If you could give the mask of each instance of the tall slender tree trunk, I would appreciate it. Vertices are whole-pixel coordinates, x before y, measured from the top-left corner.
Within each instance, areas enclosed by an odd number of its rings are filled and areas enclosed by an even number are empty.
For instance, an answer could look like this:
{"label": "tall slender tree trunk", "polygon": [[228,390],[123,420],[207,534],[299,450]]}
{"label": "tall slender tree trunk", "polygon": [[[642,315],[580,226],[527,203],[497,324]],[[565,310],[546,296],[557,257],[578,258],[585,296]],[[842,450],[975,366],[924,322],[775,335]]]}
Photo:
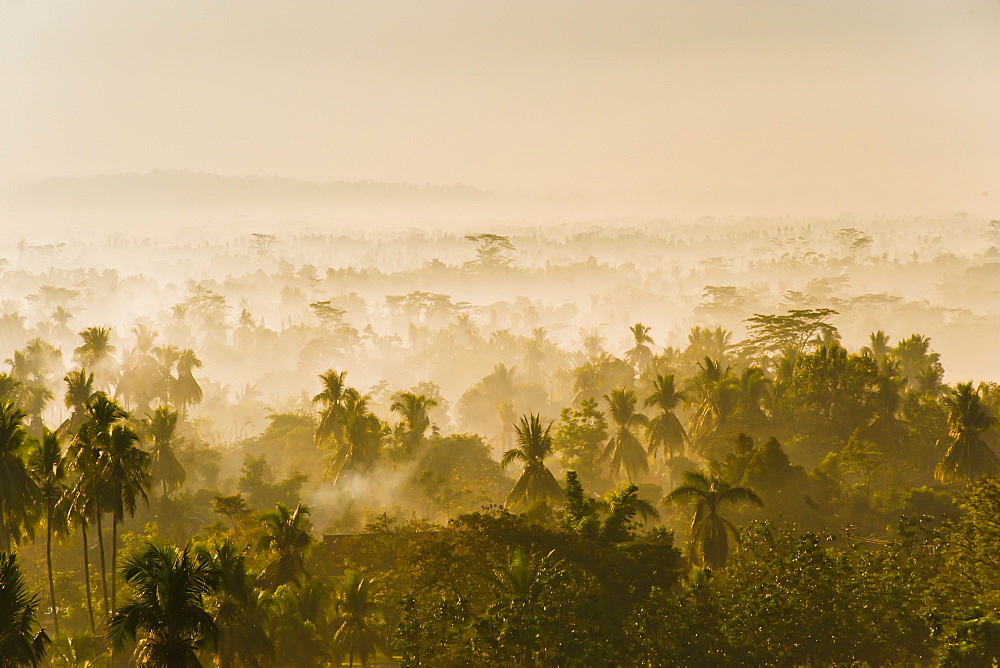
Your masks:
{"label": "tall slender tree trunk", "polygon": [[109,618],[111,613],[109,603],[107,583],[105,554],[104,543],[104,538],[101,518],[103,513],[98,509],[97,516],[97,528],[100,557],[100,570],[104,608],[105,615]]}
{"label": "tall slender tree trunk", "polygon": [[87,525],[86,521],[82,521],[82,531],[84,558],[84,575],[88,609],[90,624],[92,632],[96,635],[96,628],[93,609],[91,583],[90,582],[88,543]]}
{"label": "tall slender tree trunk", "polygon": [[117,534],[118,518],[113,516],[112,543],[111,562],[112,560],[111,579],[111,606],[112,612],[116,607],[116,602],[117,546]]}
{"label": "tall slender tree trunk", "polygon": [[52,563],[51,547],[52,531],[52,506],[49,502],[47,510],[46,558],[50,593],[50,599],[53,622],[54,635],[59,636],[58,623],[58,616],[56,602]]}

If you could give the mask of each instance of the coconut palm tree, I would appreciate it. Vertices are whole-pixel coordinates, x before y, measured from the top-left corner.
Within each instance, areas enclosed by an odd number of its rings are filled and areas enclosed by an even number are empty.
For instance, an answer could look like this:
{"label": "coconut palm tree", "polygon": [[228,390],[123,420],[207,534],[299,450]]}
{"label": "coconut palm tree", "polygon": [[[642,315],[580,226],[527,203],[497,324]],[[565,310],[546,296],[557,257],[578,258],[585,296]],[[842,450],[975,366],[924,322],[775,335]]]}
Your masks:
{"label": "coconut palm tree", "polygon": [[[111,399],[103,392],[96,392],[85,407],[84,418],[71,442],[70,451],[72,466],[77,478],[70,492],[70,511],[75,518],[82,523],[85,552],[85,567],[90,562],[86,548],[87,538],[86,525],[93,521],[96,525],[98,541],[101,585],[105,614],[111,615],[110,599],[108,594],[103,525],[103,515],[106,511],[105,501],[107,480],[103,478],[99,464],[107,444],[112,426],[126,419],[128,415],[121,406]],[[85,568],[85,575],[89,580],[89,568]],[[89,605],[90,588],[87,584]]]}
{"label": "coconut palm tree", "polygon": [[86,368],[81,368],[65,374],[64,381],[67,387],[64,397],[64,403],[71,411],[70,417],[61,425],[60,429],[66,430],[72,433],[76,433],[82,423],[87,419],[87,407],[96,396],[96,392],[94,388],[94,375],[87,373]]}
{"label": "coconut palm tree", "polygon": [[611,472],[620,476],[620,472],[623,467],[630,481],[634,481],[639,475],[648,473],[648,463],[645,450],[634,432],[638,429],[648,429],[649,421],[647,417],[635,410],[637,398],[634,390],[618,389],[603,397],[608,402],[610,414],[615,426],[615,430],[608,442],[601,458],[610,458]]}
{"label": "coconut palm tree", "polygon": [[84,343],[75,349],[75,355],[81,366],[91,369],[95,373],[97,387],[107,390],[117,378],[119,367],[118,361],[113,357],[116,347],[110,343],[111,328],[93,326],[78,332]]}
{"label": "coconut palm tree", "polygon": [[154,353],[154,345],[157,334],[147,324],[139,323],[132,331],[135,337],[135,347],[123,354],[123,367],[117,390],[118,395],[129,402],[133,410],[140,412],[147,412],[156,396],[166,401],[168,393],[163,391],[165,378],[169,375],[169,370],[162,366]]}
{"label": "coconut palm tree", "polygon": [[[118,527],[124,520],[126,515],[133,516],[140,498],[148,503],[147,491],[151,485],[151,478],[148,471],[150,454],[138,447],[139,437],[133,428],[126,424],[116,424],[111,427],[106,449],[102,454],[98,463],[100,474],[104,484],[100,486],[103,505],[112,514],[112,574],[117,573],[117,545]],[[112,577],[111,586],[111,605],[114,610],[116,602],[116,586],[117,578]]]}
{"label": "coconut palm tree", "polygon": [[634,340],[634,346],[625,353],[625,359],[640,373],[645,369],[652,357],[652,351],[648,344],[653,344],[653,339],[648,335],[652,328],[644,326],[642,323],[637,323],[629,328]]}
{"label": "coconut palm tree", "polygon": [[315,432],[315,441],[318,446],[329,439],[339,443],[343,436],[345,391],[348,389],[345,384],[346,372],[336,372],[331,369],[319,375],[323,385],[323,390],[312,399],[313,404],[320,403],[323,408],[320,414],[320,419]]}
{"label": "coconut palm tree", "polygon": [[699,364],[699,372],[692,377],[690,392],[695,409],[689,420],[688,434],[696,451],[703,452],[718,441],[730,442],[726,429],[729,420],[737,408],[739,393],[739,389],[729,367],[724,367],[718,362],[706,356]]}
{"label": "coconut palm tree", "polygon": [[333,641],[337,650],[342,653],[346,652],[349,657],[349,666],[353,667],[356,655],[363,666],[368,665],[368,659],[380,651],[387,655],[389,651],[387,635],[379,604],[375,602],[373,594],[373,580],[355,571],[348,571],[343,578],[336,602]]}
{"label": "coconut palm tree", "polygon": [[235,668],[239,666],[250,668],[259,668],[267,663],[274,653],[274,645],[263,629],[266,615],[263,598],[253,586],[245,564],[245,551],[236,547],[231,541],[227,540],[209,553],[219,577],[219,585],[214,597],[215,605],[214,621],[218,631],[217,655],[220,668]]}
{"label": "coconut palm tree", "polygon": [[39,496],[39,490],[29,471],[26,461],[30,440],[24,425],[25,412],[12,403],[0,402],[0,552],[10,552],[12,543],[20,541],[23,535],[32,531],[28,515]]}
{"label": "coconut palm tree", "polygon": [[292,581],[299,575],[305,573],[305,556],[312,543],[308,518],[310,511],[308,506],[298,504],[294,510],[290,510],[285,504],[278,503],[275,508],[260,514],[259,519],[263,532],[257,546],[258,552],[271,555],[271,559],[261,574],[261,580],[273,588]]}
{"label": "coconut palm tree", "polygon": [[205,598],[215,592],[219,582],[219,573],[214,563],[205,555],[192,551],[189,545],[181,549],[148,542],[125,556],[119,573],[130,591],[130,598],[121,608],[116,610],[108,626],[107,638],[114,649],[123,649],[127,642],[138,641],[133,656],[136,665],[167,668],[201,666],[198,656],[199,649],[214,648],[217,636],[217,627],[205,607]]}
{"label": "coconut palm tree", "polygon": [[53,533],[66,531],[67,525],[66,514],[58,512],[58,505],[68,490],[65,481],[68,472],[69,462],[63,451],[57,434],[46,430],[38,444],[30,453],[29,464],[32,477],[40,492],[40,497],[45,508],[46,522],[46,561],[54,635],[59,636],[59,627],[54,580],[53,576],[51,547]]}
{"label": "coconut palm tree", "polygon": [[13,404],[17,404],[20,400],[22,394],[24,390],[23,384],[13,376],[7,373],[0,373],[0,402],[5,402]]}
{"label": "coconut palm tree", "polygon": [[696,505],[692,520],[688,549],[691,562],[712,568],[723,568],[731,548],[738,544],[738,531],[730,522],[718,514],[719,507],[725,504],[737,505],[746,504],[762,507],[763,503],[757,494],[749,488],[732,486],[717,476],[709,477],[700,472],[688,471],[682,474],[683,484],[664,497],[663,504],[695,500]]}
{"label": "coconut palm tree", "polygon": [[0,554],[0,668],[14,668],[20,666],[37,666],[41,664],[47,651],[50,641],[44,630],[35,630],[39,625],[36,615],[38,604],[38,596],[29,591],[15,554],[5,552]]}
{"label": "coconut palm tree", "polygon": [[875,361],[879,370],[882,371],[892,350],[890,343],[890,338],[883,330],[878,330],[869,334],[869,344],[861,348],[861,353],[869,357]]}
{"label": "coconut palm tree", "polygon": [[896,375],[880,375],[876,380],[874,390],[869,398],[872,411],[872,418],[864,431],[866,438],[880,447],[884,452],[897,453],[901,451],[907,434],[906,422],[899,418],[903,408],[903,399],[902,394],[904,381]]}
{"label": "coconut palm tree", "polygon": [[494,408],[500,428],[497,434],[491,439],[491,443],[498,445],[500,449],[506,451],[513,447],[516,437],[516,405],[512,400],[501,400],[494,404]]}
{"label": "coconut palm tree", "polygon": [[425,432],[430,425],[429,410],[437,406],[437,401],[411,392],[401,392],[396,395],[390,409],[400,415],[403,423],[407,426],[402,436],[402,441],[407,451],[411,451],[423,438]]}
{"label": "coconut palm tree", "polygon": [[202,363],[192,349],[185,349],[180,351],[176,363],[176,377],[172,382],[172,389],[170,394],[172,401],[183,409],[189,405],[194,405],[201,402],[203,395],[202,389],[193,374],[194,369],[202,368]]}
{"label": "coconut palm tree", "polygon": [[500,464],[504,469],[516,460],[524,462],[524,469],[506,499],[506,506],[512,506],[534,503],[538,501],[550,500],[557,504],[562,497],[562,491],[554,476],[544,463],[544,459],[552,453],[551,423],[543,428],[539,414],[524,415],[515,429],[517,446],[508,450],[503,454]]}
{"label": "coconut palm tree", "polygon": [[330,463],[329,470],[336,485],[344,471],[369,469],[376,461],[383,441],[384,425],[368,408],[369,395],[362,395],[352,387],[344,392],[344,400],[342,418],[342,438]]}
{"label": "coconut palm tree", "polygon": [[1000,473],[1000,460],[983,438],[984,434],[996,425],[997,419],[991,414],[970,382],[958,384],[954,392],[942,401],[948,411],[949,430],[952,441],[935,471],[935,477],[944,482],[951,482],[959,480],[973,480]]}
{"label": "coconut palm tree", "polygon": [[660,411],[649,421],[647,433],[649,455],[655,457],[658,449],[662,448],[666,459],[670,459],[683,450],[687,435],[682,424],[676,415],[675,410],[682,402],[686,401],[686,395],[677,389],[673,374],[657,375],[653,382],[653,392],[644,402],[645,407],[656,407]]}
{"label": "coconut palm tree", "polygon": [[154,481],[159,481],[162,487],[162,493],[164,497],[184,484],[186,477],[185,469],[178,459],[175,452],[177,423],[179,418],[179,413],[167,407],[162,406],[157,408],[143,421],[143,428],[146,437],[151,444],[149,471]]}

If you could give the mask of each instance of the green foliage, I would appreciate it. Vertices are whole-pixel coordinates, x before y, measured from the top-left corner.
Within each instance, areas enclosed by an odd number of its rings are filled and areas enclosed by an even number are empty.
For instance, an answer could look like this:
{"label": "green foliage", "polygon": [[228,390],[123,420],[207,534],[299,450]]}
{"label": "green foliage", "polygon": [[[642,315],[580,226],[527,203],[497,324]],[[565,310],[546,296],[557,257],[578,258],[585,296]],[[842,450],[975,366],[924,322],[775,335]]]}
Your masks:
{"label": "green foliage", "polygon": [[219,573],[207,555],[192,551],[189,545],[181,549],[150,542],[123,557],[121,576],[130,592],[129,600],[116,611],[109,624],[107,633],[110,644],[117,649],[123,649],[127,642],[137,642],[133,656],[137,665],[168,668],[176,666],[200,666],[197,650],[214,647],[218,631],[214,621],[205,608],[205,600],[218,586]]}
{"label": "green foliage", "polygon": [[294,473],[282,480],[275,482],[272,470],[265,456],[255,457],[247,453],[244,458],[241,476],[238,481],[238,488],[245,497],[250,507],[255,508],[268,508],[278,503],[291,504],[297,503],[300,497],[300,490],[307,477],[300,473]]}
{"label": "green foliage", "polygon": [[839,541],[832,534],[798,534],[791,528],[755,523],[743,533],[741,548],[730,563],[720,584],[721,605],[727,611],[726,632],[739,652],[737,662],[747,664],[798,665],[866,662],[873,666],[901,660],[919,661],[928,655],[924,644],[930,631],[920,613],[922,605],[922,587],[915,561],[896,546],[877,551],[851,540]]}
{"label": "green foliage", "polygon": [[837,329],[827,321],[832,315],[838,315],[836,311],[826,308],[818,309],[793,309],[784,314],[756,314],[747,320],[748,339],[743,343],[744,353],[751,357],[775,353],[793,357],[801,353],[808,345],[813,344],[825,338],[837,339]]}
{"label": "green foliage", "polygon": [[17,666],[40,666],[47,651],[50,641],[44,630],[37,630],[40,622],[37,618],[38,596],[29,591],[15,553],[0,552],[0,668],[13,668]]}
{"label": "green foliage", "polygon": [[469,434],[454,434],[444,437],[434,437],[428,440],[416,459],[416,465],[411,484],[429,501],[438,507],[455,514],[470,512],[496,502],[506,494],[509,481],[499,464],[491,455],[490,449],[481,436]]}
{"label": "green foliage", "polygon": [[579,408],[566,407],[562,409],[560,417],[553,434],[553,449],[559,456],[560,463],[564,468],[576,471],[589,488],[603,488],[607,483],[604,468],[599,461],[603,444],[608,440],[608,425],[603,413],[598,409],[596,400],[589,398],[581,400]]}
{"label": "green foliage", "polygon": [[541,501],[549,501],[558,502],[562,495],[562,491],[553,475],[545,465],[544,460],[552,451],[551,423],[543,428],[539,414],[522,416],[520,423],[516,426],[517,446],[505,452],[499,464],[505,468],[516,460],[524,463],[524,469],[506,499],[506,505],[510,507],[528,505]]}

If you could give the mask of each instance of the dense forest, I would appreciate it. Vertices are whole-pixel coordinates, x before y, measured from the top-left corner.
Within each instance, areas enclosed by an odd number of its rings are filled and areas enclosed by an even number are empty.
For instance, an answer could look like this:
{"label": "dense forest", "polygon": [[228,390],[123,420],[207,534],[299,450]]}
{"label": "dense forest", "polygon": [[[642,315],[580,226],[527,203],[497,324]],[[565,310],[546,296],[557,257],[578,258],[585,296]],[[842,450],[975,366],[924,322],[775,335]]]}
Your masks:
{"label": "dense forest", "polygon": [[957,219],[848,223],[844,221],[660,224],[614,233],[593,228],[429,235],[419,231],[349,236],[248,234],[238,238],[106,239],[60,244],[22,242],[0,246],[0,351],[6,358],[0,394],[0,665],[286,666],[295,665],[509,666],[882,665],[990,666],[1000,660],[1000,369],[993,344],[1000,319],[993,280],[1000,272],[1000,223]]}

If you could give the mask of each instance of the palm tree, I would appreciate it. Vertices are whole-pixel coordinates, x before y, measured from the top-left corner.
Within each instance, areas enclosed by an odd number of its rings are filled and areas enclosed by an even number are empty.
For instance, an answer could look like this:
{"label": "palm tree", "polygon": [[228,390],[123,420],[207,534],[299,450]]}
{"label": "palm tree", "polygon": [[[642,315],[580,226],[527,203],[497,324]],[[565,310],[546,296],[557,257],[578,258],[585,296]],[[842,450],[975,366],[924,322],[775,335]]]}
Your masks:
{"label": "palm tree", "polygon": [[637,399],[634,390],[618,389],[603,397],[608,403],[611,416],[615,426],[615,431],[609,440],[602,458],[610,458],[611,472],[619,475],[623,467],[630,481],[634,480],[641,474],[648,473],[648,463],[646,453],[634,432],[640,428],[648,428],[650,420],[644,415],[635,411]]}
{"label": "palm tree", "polygon": [[245,552],[227,540],[215,548],[214,554],[210,554],[219,577],[219,584],[215,597],[214,621],[218,631],[218,660],[220,668],[234,668],[238,666],[257,668],[265,664],[274,655],[274,645],[263,629],[265,614],[262,597],[253,587],[251,577],[247,572],[245,564]]}
{"label": "palm tree", "polygon": [[192,349],[185,349],[180,351],[176,362],[177,376],[173,379],[171,395],[172,400],[183,409],[187,406],[197,404],[202,400],[203,394],[202,389],[193,374],[193,370],[204,366]]}
{"label": "palm tree", "polygon": [[390,408],[394,412],[399,414],[406,426],[406,431],[402,439],[407,451],[411,451],[423,438],[425,432],[430,425],[429,410],[437,406],[436,400],[410,392],[402,392],[397,394]]}
{"label": "palm tree", "polygon": [[650,327],[646,327],[641,323],[637,323],[630,328],[634,341],[634,346],[625,353],[625,359],[640,373],[646,368],[652,356],[652,352],[648,344],[652,344],[653,340],[649,335]]}
{"label": "palm tree", "polygon": [[151,444],[149,470],[153,480],[161,483],[164,497],[184,484],[186,477],[185,469],[177,458],[174,448],[176,442],[176,431],[179,413],[166,407],[160,406],[144,420],[144,428],[145,434]]}
{"label": "palm tree", "polygon": [[26,426],[32,437],[37,438],[41,436],[45,428],[42,415],[48,402],[52,399],[54,395],[47,387],[38,385],[32,385],[26,387],[22,402],[24,408],[30,420]]}
{"label": "palm tree", "polygon": [[892,375],[881,375],[876,379],[874,391],[870,396],[870,400],[873,416],[865,430],[865,436],[880,447],[883,451],[892,453],[900,451],[906,438],[907,431],[905,422],[899,418],[902,411],[903,400],[902,393],[904,381],[899,377]]}
{"label": "palm tree", "polygon": [[94,387],[94,374],[88,374],[85,368],[68,372],[64,378],[67,387],[64,397],[64,403],[71,411],[71,415],[61,428],[73,433],[77,431],[86,418],[88,405],[97,396]]}
{"label": "palm tree", "polygon": [[115,612],[108,627],[107,636],[113,648],[122,649],[128,641],[138,641],[133,657],[136,665],[167,668],[201,666],[197,653],[201,649],[215,647],[217,628],[211,616],[205,609],[205,598],[215,591],[219,582],[219,574],[211,559],[205,555],[193,552],[189,545],[181,549],[148,542],[125,556],[120,573],[131,594],[129,600]]}
{"label": "palm tree", "polygon": [[942,401],[948,410],[949,429],[952,442],[935,470],[935,477],[942,482],[951,482],[962,479],[973,480],[1000,473],[1000,460],[983,438],[983,434],[995,426],[998,420],[990,412],[970,383],[958,383],[954,392]]}
{"label": "palm tree", "polygon": [[690,381],[695,409],[689,420],[688,434],[695,449],[701,453],[720,440],[727,443],[731,441],[725,432],[728,421],[737,407],[738,387],[732,375],[729,367],[724,367],[718,362],[706,356],[698,365],[700,370]]}
{"label": "palm tree", "polygon": [[725,504],[750,504],[761,508],[764,504],[756,493],[748,488],[730,485],[717,476],[709,477],[700,472],[688,471],[682,474],[683,484],[665,497],[662,503],[667,504],[694,499],[697,503],[692,520],[689,544],[689,557],[692,562],[712,568],[723,568],[732,546],[738,545],[738,531],[730,522],[718,514],[719,507]]}
{"label": "palm tree", "polygon": [[660,412],[649,421],[647,436],[649,455],[655,457],[657,450],[662,447],[666,458],[672,459],[676,453],[682,451],[687,437],[683,426],[674,411],[682,402],[686,401],[686,394],[677,390],[673,374],[657,375],[653,382],[653,394],[646,398],[644,405],[648,407],[657,407]]}
{"label": "palm tree", "polygon": [[504,469],[516,460],[524,462],[524,469],[506,499],[506,505],[510,507],[521,504],[529,504],[547,499],[557,503],[562,497],[562,491],[554,476],[544,463],[544,459],[552,453],[551,423],[543,429],[539,414],[522,416],[519,424],[515,427],[517,446],[508,450],[503,454],[500,464]]}
{"label": "palm tree", "polygon": [[24,426],[25,412],[9,402],[0,402],[0,552],[10,552],[12,542],[18,542],[25,532],[30,533],[31,529],[29,514],[39,494],[39,490],[29,471],[25,460],[30,439]]}
{"label": "palm tree", "polygon": [[345,382],[346,372],[336,372],[331,369],[319,375],[323,385],[323,390],[312,399],[313,404],[320,403],[323,407],[318,425],[315,432],[315,441],[318,446],[328,439],[331,439],[339,444],[343,434],[345,392],[347,388]]}
{"label": "palm tree", "polygon": [[878,330],[869,334],[869,344],[861,348],[861,353],[869,357],[875,361],[879,370],[882,370],[892,349],[890,345],[890,338],[883,330]]}
{"label": "palm tree", "polygon": [[46,430],[36,448],[32,450],[29,461],[32,477],[40,492],[41,499],[45,505],[46,521],[46,561],[54,635],[59,636],[59,626],[52,563],[51,543],[54,532],[62,532],[66,530],[66,515],[57,511],[57,506],[64,497],[67,488],[64,482],[68,472],[68,459],[64,454],[57,434]]}
{"label": "palm tree", "polygon": [[310,510],[308,506],[298,504],[294,510],[289,510],[285,504],[278,503],[275,508],[264,512],[258,517],[264,533],[256,546],[259,552],[272,554],[272,558],[261,574],[261,580],[273,588],[292,581],[299,575],[305,573],[305,555],[312,543],[312,537],[309,531],[308,517]]}
{"label": "palm tree", "polygon": [[342,438],[331,461],[329,469],[336,485],[344,471],[355,470],[367,470],[376,462],[383,439],[383,422],[368,409],[369,396],[361,394],[353,388],[349,388],[344,394],[344,400],[342,418]]}
{"label": "palm tree", "polygon": [[495,413],[500,427],[499,431],[490,441],[496,444],[504,451],[508,450],[513,446],[516,439],[516,405],[512,400],[501,400],[494,404]]}
{"label": "palm tree", "polygon": [[380,607],[373,599],[373,580],[355,571],[348,571],[344,576],[336,603],[333,642],[338,651],[349,653],[349,666],[353,667],[355,655],[359,658],[362,666],[367,665],[370,657],[378,652],[389,653],[388,640],[381,614]]}
{"label": "palm tree", "polygon": [[154,345],[157,334],[147,324],[139,323],[132,331],[136,340],[135,348],[123,354],[123,370],[116,390],[119,396],[130,401],[134,410],[147,412],[155,397],[167,400],[167,392],[163,392],[164,382],[170,371],[163,367],[154,354]]}
{"label": "palm tree", "polygon": [[[105,483],[102,487],[105,505],[112,515],[112,574],[117,573],[117,544],[118,526],[125,519],[125,515],[133,516],[140,498],[148,503],[147,491],[152,483],[148,472],[150,455],[137,446],[139,439],[138,435],[128,424],[116,424],[111,427],[106,450],[102,454],[98,465],[101,476]],[[112,577],[111,586],[111,605],[114,610],[116,602],[116,586],[117,578]]]}
{"label": "palm tree", "polygon": [[99,552],[101,584],[105,614],[111,615],[110,599],[108,595],[103,526],[103,515],[105,511],[106,485],[110,482],[102,477],[99,463],[107,444],[112,426],[126,419],[128,415],[123,408],[102,392],[97,392],[86,405],[84,418],[72,442],[70,455],[74,469],[78,476],[70,494],[71,513],[82,523],[85,565],[85,577],[87,581],[88,605],[90,610],[89,557],[87,550],[87,524],[92,521],[96,524]]}
{"label": "palm tree", "polygon": [[607,539],[613,542],[622,542],[628,539],[634,530],[636,523],[635,519],[637,515],[644,521],[659,518],[659,513],[649,501],[638,496],[638,488],[634,483],[630,483],[624,487],[610,492],[606,495],[601,504],[608,513],[601,531]]}
{"label": "palm tree", "polygon": [[79,332],[79,336],[83,339],[83,344],[75,349],[75,355],[81,366],[91,369],[97,378],[97,385],[103,389],[107,390],[117,377],[119,366],[117,360],[113,357],[116,347],[110,343],[111,329],[107,327],[99,327],[93,326]]}
{"label": "palm tree", "polygon": [[7,373],[0,373],[0,402],[5,402],[15,404],[19,402],[24,390],[23,384],[13,376]]}
{"label": "palm tree", "polygon": [[14,668],[18,666],[37,666],[41,664],[47,651],[50,640],[44,630],[34,631],[39,626],[36,614],[38,603],[38,596],[29,592],[15,553],[0,553],[0,668]]}

